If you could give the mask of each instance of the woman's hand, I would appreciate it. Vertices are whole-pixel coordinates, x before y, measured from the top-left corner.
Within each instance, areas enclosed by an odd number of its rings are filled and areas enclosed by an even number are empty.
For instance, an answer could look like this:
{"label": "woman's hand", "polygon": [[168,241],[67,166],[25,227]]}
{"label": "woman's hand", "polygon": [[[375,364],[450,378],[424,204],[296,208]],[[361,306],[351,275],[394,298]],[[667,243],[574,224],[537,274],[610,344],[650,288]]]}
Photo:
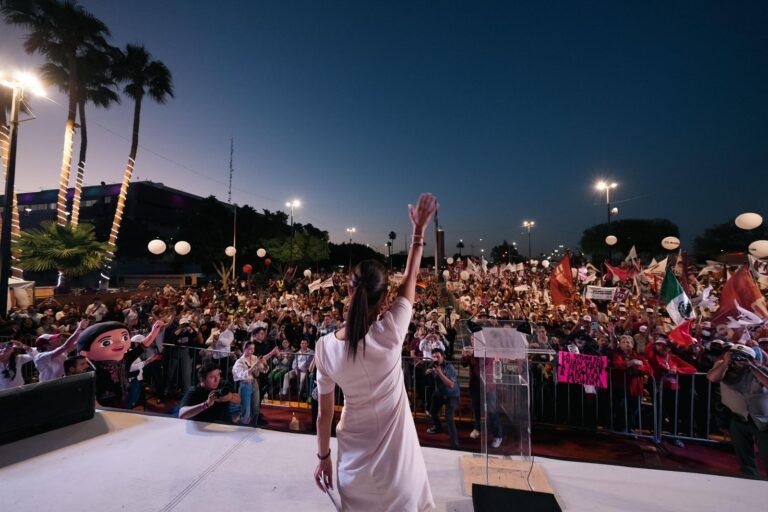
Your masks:
{"label": "woman's hand", "polygon": [[314,473],[316,484],[321,491],[326,492],[321,482],[324,482],[326,487],[332,490],[333,488],[333,465],[330,457],[323,460],[320,460]]}
{"label": "woman's hand", "polygon": [[423,234],[430,221],[439,207],[436,197],[430,193],[424,193],[420,195],[419,200],[416,206],[408,204],[409,214],[414,230],[414,233],[419,234]]}

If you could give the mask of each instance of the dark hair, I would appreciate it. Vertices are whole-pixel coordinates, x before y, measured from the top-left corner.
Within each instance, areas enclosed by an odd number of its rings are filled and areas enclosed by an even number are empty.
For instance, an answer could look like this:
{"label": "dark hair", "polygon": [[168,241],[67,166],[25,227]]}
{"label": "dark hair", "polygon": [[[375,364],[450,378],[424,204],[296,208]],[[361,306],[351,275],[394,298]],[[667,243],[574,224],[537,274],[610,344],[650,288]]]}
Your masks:
{"label": "dark hair", "polygon": [[64,369],[65,375],[69,375],[70,370],[74,368],[78,360],[83,359],[84,361],[85,357],[86,356],[72,356],[67,358],[64,362]]}
{"label": "dark hair", "polygon": [[212,362],[206,362],[199,368],[198,373],[198,377],[201,382],[207,378],[208,374],[216,370],[220,370],[219,366]]}
{"label": "dark hair", "polygon": [[242,345],[243,350],[247,349],[248,346],[254,346],[255,349],[255,342],[253,341],[245,341],[247,342],[243,343],[243,347]]}
{"label": "dark hair", "polygon": [[355,360],[358,349],[358,343],[362,343],[363,354],[365,350],[365,337],[372,323],[370,316],[371,309],[376,306],[387,292],[388,284],[386,270],[382,264],[374,260],[365,260],[356,265],[350,275],[349,284],[352,290],[345,328],[347,344],[347,354]]}
{"label": "dark hair", "polygon": [[80,335],[77,342],[77,348],[78,352],[85,350],[90,350],[92,343],[103,333],[114,330],[129,330],[124,323],[113,321],[109,321],[105,322],[99,323],[90,326],[83,331]]}

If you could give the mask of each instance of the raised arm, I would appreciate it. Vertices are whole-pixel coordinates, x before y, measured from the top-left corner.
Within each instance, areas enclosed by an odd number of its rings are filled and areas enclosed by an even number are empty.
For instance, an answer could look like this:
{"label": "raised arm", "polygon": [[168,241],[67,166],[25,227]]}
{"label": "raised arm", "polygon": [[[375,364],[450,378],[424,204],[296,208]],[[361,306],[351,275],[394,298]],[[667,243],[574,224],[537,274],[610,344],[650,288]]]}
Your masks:
{"label": "raised arm", "polygon": [[411,303],[415,301],[415,288],[419,269],[423,253],[424,243],[424,234],[429,223],[439,207],[436,197],[430,193],[425,193],[420,195],[419,200],[416,206],[408,204],[409,214],[413,229],[411,249],[408,255],[406,267],[402,283],[398,291],[398,297],[403,297]]}

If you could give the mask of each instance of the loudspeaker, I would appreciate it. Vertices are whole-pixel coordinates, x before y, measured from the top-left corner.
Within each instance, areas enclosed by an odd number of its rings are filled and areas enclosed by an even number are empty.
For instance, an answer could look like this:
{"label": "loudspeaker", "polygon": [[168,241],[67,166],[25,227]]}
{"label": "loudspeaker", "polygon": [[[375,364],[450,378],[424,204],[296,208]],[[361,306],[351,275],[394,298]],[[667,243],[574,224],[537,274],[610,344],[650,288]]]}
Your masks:
{"label": "loudspeaker", "polygon": [[496,512],[503,511],[528,512],[562,512],[562,511],[553,494],[539,492],[497,487],[478,484],[472,484],[473,507],[476,512]]}
{"label": "loudspeaker", "polygon": [[30,384],[16,388],[0,391],[0,445],[4,444],[76,423],[92,419],[95,414],[95,393],[94,376],[92,372],[71,376],[42,383]]}

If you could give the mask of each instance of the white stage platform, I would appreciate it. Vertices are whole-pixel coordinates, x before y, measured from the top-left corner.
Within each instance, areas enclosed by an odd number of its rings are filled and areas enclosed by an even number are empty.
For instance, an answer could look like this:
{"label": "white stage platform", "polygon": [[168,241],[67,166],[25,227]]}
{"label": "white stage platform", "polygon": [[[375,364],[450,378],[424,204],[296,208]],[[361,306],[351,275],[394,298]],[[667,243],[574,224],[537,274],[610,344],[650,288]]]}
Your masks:
{"label": "white stage platform", "polygon": [[[334,511],[329,499],[315,488],[312,476],[316,464],[314,436],[208,424],[155,416],[99,411],[94,420],[0,447],[0,501],[3,510],[16,512],[133,511],[199,511],[224,512],[240,510],[295,512]],[[556,490],[562,507],[569,511],[683,511],[764,510],[768,495],[766,482],[675,472],[648,470],[536,458]],[[424,448],[429,477],[439,511],[472,511],[471,498],[463,496],[459,460],[464,452]]]}

